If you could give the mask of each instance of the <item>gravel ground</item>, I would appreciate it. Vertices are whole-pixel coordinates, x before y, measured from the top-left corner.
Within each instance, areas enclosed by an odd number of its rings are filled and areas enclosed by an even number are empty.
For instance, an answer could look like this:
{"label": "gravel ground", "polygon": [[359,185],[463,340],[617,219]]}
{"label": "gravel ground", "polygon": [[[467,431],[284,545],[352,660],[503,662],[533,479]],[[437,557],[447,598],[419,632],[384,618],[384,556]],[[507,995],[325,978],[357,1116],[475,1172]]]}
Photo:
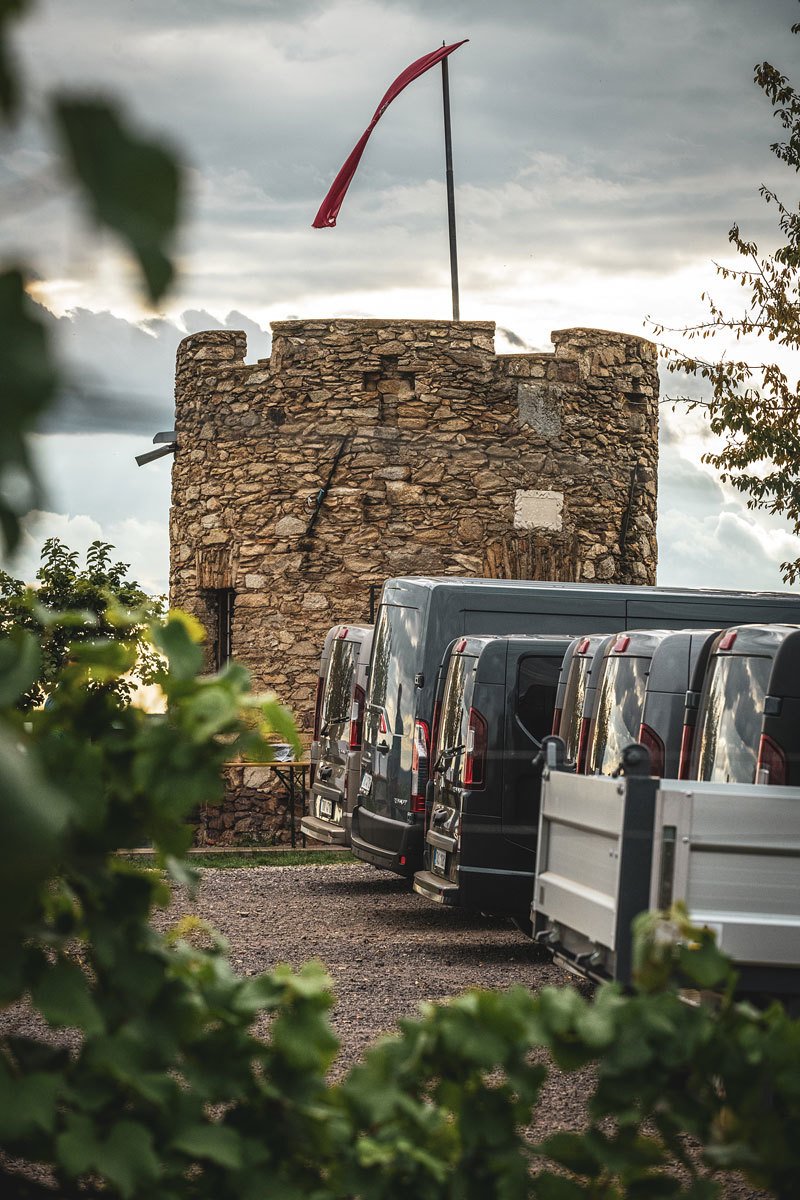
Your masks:
{"label": "gravel ground", "polygon": [[[471,986],[503,988],[519,983],[533,990],[575,982],[571,976],[542,957],[538,948],[506,921],[441,908],[417,896],[402,879],[367,866],[342,864],[293,867],[204,868],[196,900],[179,891],[169,911],[157,915],[158,926],[166,927],[183,915],[195,912],[228,938],[231,962],[241,974],[256,974],[284,961],[297,968],[312,957],[322,960],[333,979],[336,1001],[331,1020],[342,1046],[333,1073],[342,1074],[382,1034],[392,1031],[400,1017],[414,1015],[421,1000],[443,1001]],[[543,1090],[532,1138],[560,1130],[582,1127],[585,1100],[592,1087],[591,1071],[563,1074],[553,1068]],[[16,1005],[0,1013],[0,1032],[53,1036],[28,1005]],[[765,1195],[748,1188],[738,1179],[728,1179],[724,1194],[727,1200],[758,1200]],[[74,1031],[60,1031],[56,1040],[74,1045]],[[33,1176],[44,1178],[36,1168]]]}
{"label": "gravel ground", "polygon": [[[204,869],[196,901],[180,895],[167,915],[168,921],[191,911],[206,919],[229,940],[231,962],[240,973],[258,973],[284,961],[297,968],[310,958],[320,958],[333,978],[336,1000],[331,1020],[342,1047],[333,1074],[344,1072],[382,1034],[391,1032],[399,1018],[414,1014],[421,1000],[443,1001],[471,986],[505,988],[519,983],[534,990],[576,982],[573,976],[546,960],[539,949],[508,921],[441,908],[414,894],[404,880],[366,865],[338,865],[276,868]],[[553,1068],[541,1096],[533,1138],[583,1126],[585,1098],[593,1085],[589,1070],[564,1074]],[[766,1194],[747,1187],[741,1179],[728,1177],[724,1192],[725,1200],[762,1200]]]}
{"label": "gravel ground", "polygon": [[283,961],[297,968],[310,958],[321,959],[333,979],[336,998],[332,1021],[342,1047],[337,1065],[340,1070],[357,1059],[378,1036],[393,1029],[398,1018],[415,1014],[421,1000],[442,1001],[472,986],[503,988],[519,983],[534,989],[564,983],[570,977],[542,957],[542,952],[507,921],[443,909],[417,896],[401,878],[366,866],[342,865],[284,868],[204,869],[198,899],[179,898],[169,917],[195,911],[227,937],[231,948],[231,960],[238,972],[250,974],[266,970]]}

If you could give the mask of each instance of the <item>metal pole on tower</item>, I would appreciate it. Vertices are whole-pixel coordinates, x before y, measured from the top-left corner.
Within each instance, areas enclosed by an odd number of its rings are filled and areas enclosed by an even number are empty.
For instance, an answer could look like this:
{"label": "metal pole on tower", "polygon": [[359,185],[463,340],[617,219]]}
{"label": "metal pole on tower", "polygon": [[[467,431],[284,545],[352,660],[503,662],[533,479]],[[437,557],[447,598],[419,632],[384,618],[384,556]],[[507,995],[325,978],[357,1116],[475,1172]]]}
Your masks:
{"label": "metal pole on tower", "polygon": [[452,297],[453,321],[460,320],[455,207],[451,131],[448,60],[446,56],[441,62],[442,73],[445,150],[447,200]]}

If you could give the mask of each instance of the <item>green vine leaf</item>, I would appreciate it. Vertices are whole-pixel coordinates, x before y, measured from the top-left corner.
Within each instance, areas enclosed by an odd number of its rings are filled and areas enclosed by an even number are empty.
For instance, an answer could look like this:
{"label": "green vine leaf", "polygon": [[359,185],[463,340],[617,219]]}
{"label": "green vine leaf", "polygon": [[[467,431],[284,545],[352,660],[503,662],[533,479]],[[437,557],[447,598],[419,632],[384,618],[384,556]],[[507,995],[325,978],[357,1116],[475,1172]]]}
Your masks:
{"label": "green vine leaf", "polygon": [[71,172],[83,188],[93,217],[120,236],[139,261],[150,301],[158,302],[175,276],[169,250],[179,219],[182,199],[182,175],[173,153],[159,142],[145,138],[133,130],[117,103],[99,98],[61,98],[54,101],[53,114]]}

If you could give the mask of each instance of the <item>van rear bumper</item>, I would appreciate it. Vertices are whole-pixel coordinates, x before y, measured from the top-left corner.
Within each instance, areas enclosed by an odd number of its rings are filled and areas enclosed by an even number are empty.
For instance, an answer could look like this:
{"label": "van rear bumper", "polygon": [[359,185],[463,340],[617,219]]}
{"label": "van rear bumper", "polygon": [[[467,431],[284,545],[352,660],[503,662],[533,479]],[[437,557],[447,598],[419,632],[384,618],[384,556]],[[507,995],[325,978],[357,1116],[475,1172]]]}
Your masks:
{"label": "van rear bumper", "polygon": [[348,828],[326,820],[310,816],[303,816],[301,823],[301,833],[313,839],[327,844],[348,845]]}
{"label": "van rear bumper", "polygon": [[424,832],[422,822],[412,824],[394,820],[366,810],[362,805],[357,805],[352,813],[351,846],[354,856],[379,868],[389,870],[408,878],[422,866]]}
{"label": "van rear bumper", "polygon": [[413,890],[427,899],[443,905],[456,906],[460,905],[459,885],[429,871],[417,871],[413,879]]}

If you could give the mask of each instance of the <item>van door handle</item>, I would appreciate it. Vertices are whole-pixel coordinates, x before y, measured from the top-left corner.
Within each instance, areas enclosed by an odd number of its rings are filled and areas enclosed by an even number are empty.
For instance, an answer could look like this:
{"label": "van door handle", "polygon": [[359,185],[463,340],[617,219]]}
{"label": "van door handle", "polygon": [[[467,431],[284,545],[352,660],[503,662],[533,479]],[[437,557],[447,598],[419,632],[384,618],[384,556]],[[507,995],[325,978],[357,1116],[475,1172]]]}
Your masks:
{"label": "van door handle", "polygon": [[376,749],[383,753],[389,752],[390,748],[389,744],[385,740],[379,743],[378,742]]}
{"label": "van door handle", "polygon": [[320,779],[326,780],[330,778],[332,773],[332,767],[329,766],[321,767],[318,773]]}

